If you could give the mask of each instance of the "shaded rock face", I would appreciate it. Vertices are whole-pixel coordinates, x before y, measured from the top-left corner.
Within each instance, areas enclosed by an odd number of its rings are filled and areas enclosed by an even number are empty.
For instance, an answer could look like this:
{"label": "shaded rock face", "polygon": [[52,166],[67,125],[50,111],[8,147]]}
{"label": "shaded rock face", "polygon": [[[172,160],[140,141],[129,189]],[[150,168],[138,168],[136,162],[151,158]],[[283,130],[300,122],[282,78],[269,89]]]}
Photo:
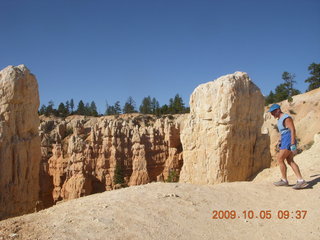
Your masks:
{"label": "shaded rock face", "polygon": [[184,182],[202,184],[211,184],[230,181],[246,180],[262,169],[270,166],[271,158],[269,148],[269,136],[261,134],[261,129],[263,122],[264,99],[260,91],[250,79],[246,73],[236,72],[236,73],[220,77],[215,81],[200,85],[193,92],[190,99],[190,113],[181,133],[181,140],[183,148],[183,156],[184,162],[180,176],[180,181]]}
{"label": "shaded rock face", "polygon": [[38,133],[39,119],[37,111],[39,106],[38,84],[35,78],[23,64],[16,67],[10,66],[0,71],[0,220],[4,218],[31,212],[35,210],[38,198],[39,186],[39,165],[41,157],[40,146],[40,138]]}
{"label": "shaded rock face", "polygon": [[110,116],[97,118],[80,116],[71,116],[65,119],[56,119],[41,117],[40,134],[42,140],[41,144],[42,158],[41,165],[40,198],[45,208],[61,200],[66,200],[117,188],[121,185],[113,181],[117,164],[124,181],[123,185],[135,185],[144,184],[154,181],[162,181],[168,179],[170,172],[174,171],[178,176],[182,165],[182,148],[180,137],[179,121],[183,121],[186,115],[157,118],[153,116],[136,114],[132,114],[119,117]]}

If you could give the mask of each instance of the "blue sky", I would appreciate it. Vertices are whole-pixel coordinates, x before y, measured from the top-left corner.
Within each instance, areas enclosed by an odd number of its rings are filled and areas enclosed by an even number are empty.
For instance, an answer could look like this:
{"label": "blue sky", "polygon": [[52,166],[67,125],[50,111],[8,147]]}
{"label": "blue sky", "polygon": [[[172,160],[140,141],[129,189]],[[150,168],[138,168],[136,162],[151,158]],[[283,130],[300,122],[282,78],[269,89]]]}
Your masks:
{"label": "blue sky", "polygon": [[130,95],[135,100],[138,108],[143,98],[149,95],[156,98],[162,105],[168,103],[169,99],[179,92],[188,106],[190,94],[198,85],[215,79],[223,75],[239,71],[247,72],[263,94],[267,94],[282,82],[281,76],[284,71],[295,73],[297,83],[295,87],[304,92],[308,86],[303,82],[309,75],[307,68],[313,62],[320,63],[320,0],[314,0],[209,0],[63,0],[28,0],[0,0],[0,69],[10,65],[25,64],[38,78],[41,104],[47,104],[49,100],[54,100],[55,106],[72,98],[77,102],[81,99],[85,102],[95,101],[101,114],[105,111],[105,103],[113,104],[117,99],[123,105]]}

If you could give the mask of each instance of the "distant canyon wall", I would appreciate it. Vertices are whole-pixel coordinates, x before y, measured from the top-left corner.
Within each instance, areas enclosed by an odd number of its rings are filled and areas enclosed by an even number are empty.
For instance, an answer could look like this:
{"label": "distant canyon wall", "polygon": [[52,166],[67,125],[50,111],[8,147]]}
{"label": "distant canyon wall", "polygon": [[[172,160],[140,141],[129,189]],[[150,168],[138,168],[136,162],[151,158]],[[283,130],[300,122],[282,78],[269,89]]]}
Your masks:
{"label": "distant canyon wall", "polygon": [[162,181],[178,176],[183,163],[182,154],[182,145],[180,139],[180,123],[186,115],[159,117],[150,115],[132,114],[125,114],[120,116],[93,117],[71,116],[65,119],[41,117],[40,129],[42,158],[40,172],[40,182],[41,188],[40,197],[43,207],[47,207],[58,201],[71,199],[121,187],[121,183],[115,182],[115,174],[123,180],[122,186],[128,186],[144,184],[154,181]]}

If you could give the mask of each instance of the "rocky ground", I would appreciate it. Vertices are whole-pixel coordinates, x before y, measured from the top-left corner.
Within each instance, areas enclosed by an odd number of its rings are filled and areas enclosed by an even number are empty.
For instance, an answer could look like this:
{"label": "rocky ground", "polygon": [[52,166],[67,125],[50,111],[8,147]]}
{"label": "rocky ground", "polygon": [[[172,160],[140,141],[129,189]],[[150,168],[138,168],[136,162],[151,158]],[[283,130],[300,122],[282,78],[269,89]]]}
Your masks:
{"label": "rocky ground", "polygon": [[[9,219],[0,222],[0,239],[22,239],[27,240],[68,239],[215,239],[320,239],[320,214],[319,210],[320,196],[320,170],[319,159],[320,135],[316,135],[315,142],[311,148],[296,156],[295,160],[299,165],[305,178],[309,183],[309,188],[302,190],[294,190],[290,187],[274,187],[271,182],[279,178],[279,168],[266,169],[251,182],[242,182],[224,183],[210,186],[176,183],[153,183],[96,194],[66,202],[36,213]],[[222,219],[213,219],[214,215],[213,211],[227,211],[235,210],[237,215],[234,219],[225,219],[224,215],[220,215]],[[293,172],[289,169],[289,179],[291,186],[296,182]],[[263,219],[264,213],[270,209],[271,219]],[[288,218],[280,214],[287,210],[289,214]],[[253,210],[254,216],[250,220],[251,214]]]}

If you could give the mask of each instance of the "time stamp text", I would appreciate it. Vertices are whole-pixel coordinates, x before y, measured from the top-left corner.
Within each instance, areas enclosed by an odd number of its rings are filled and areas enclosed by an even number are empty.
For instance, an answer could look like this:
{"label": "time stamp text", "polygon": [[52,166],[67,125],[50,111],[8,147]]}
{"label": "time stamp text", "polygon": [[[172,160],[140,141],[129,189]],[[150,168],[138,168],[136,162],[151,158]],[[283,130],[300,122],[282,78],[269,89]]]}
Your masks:
{"label": "time stamp text", "polygon": [[282,220],[291,219],[299,219],[304,220],[307,216],[307,210],[296,210],[292,211],[286,210],[279,210],[275,211],[269,210],[262,210],[258,211],[248,210],[241,211],[231,210],[213,210],[212,213],[212,219],[217,219],[215,220],[224,219],[261,219],[265,220],[272,219],[284,219]]}

